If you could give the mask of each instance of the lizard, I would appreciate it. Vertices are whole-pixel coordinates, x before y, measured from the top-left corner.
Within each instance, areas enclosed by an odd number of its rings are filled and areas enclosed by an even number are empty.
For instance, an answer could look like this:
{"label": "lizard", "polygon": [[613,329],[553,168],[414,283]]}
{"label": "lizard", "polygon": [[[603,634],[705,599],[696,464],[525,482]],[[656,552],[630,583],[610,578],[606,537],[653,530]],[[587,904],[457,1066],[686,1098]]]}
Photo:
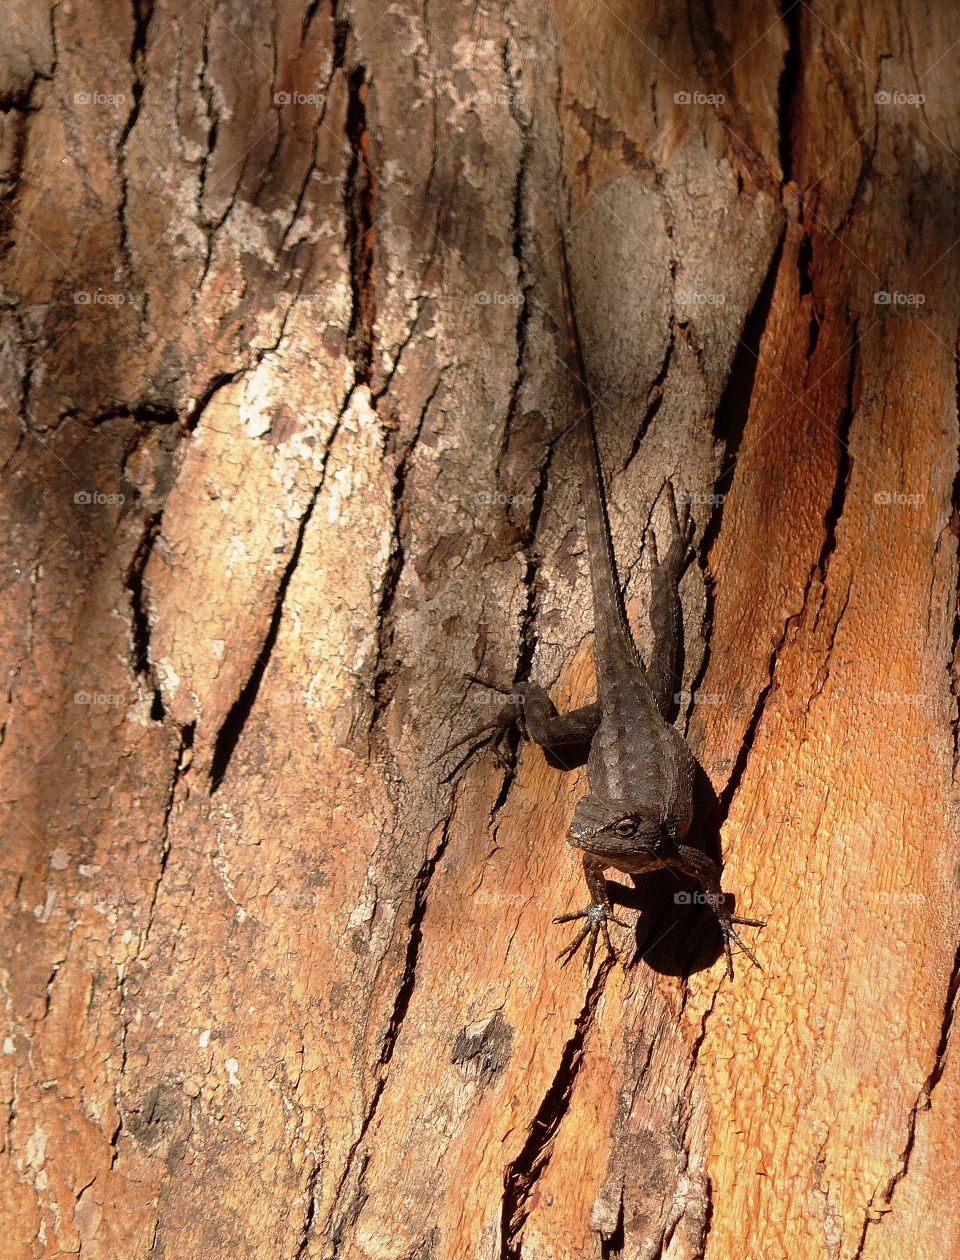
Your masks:
{"label": "lizard", "polygon": [[[681,523],[672,481],[665,482],[672,540],[662,561],[658,561],[654,534],[648,529],[646,543],[653,557],[649,617],[655,645],[649,665],[644,665],[634,643],[621,594],[608,517],[594,415],[575,316],[566,250],[561,248],[566,364],[575,381],[582,412],[570,429],[576,435],[594,619],[596,702],[561,715],[537,683],[517,683],[509,689],[513,700],[442,753],[486,735],[499,759],[512,726],[556,757],[572,746],[590,746],[587,761],[588,793],[577,802],[566,840],[580,855],[590,901],[583,909],[558,915],[553,922],[585,922],[556,958],[565,966],[586,941],[585,963],[590,970],[601,934],[608,952],[615,955],[608,923],[630,926],[614,915],[605,876],[608,867],[634,875],[668,867],[699,882],[723,934],[728,974],[733,978],[733,943],[759,968],[759,962],[733,925],[765,926],[763,921],[730,914],[721,886],[720,867],[712,858],[685,842],[693,817],[694,758],[683,736],[668,719],[678,661],[681,614],[678,585],[692,557],[693,520],[687,506]],[[473,674],[469,679],[492,687]]]}

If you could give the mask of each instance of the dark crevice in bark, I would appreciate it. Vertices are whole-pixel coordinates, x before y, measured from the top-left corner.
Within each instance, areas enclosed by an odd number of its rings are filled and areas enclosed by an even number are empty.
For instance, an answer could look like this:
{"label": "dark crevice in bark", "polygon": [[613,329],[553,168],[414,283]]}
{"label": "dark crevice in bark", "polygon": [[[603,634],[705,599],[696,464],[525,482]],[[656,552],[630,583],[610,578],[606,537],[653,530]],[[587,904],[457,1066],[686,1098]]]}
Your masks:
{"label": "dark crevice in bark", "polygon": [[528,680],[537,644],[536,623],[537,599],[537,586],[541,562],[541,558],[533,549],[536,536],[543,510],[554,448],[550,446],[545,453],[531,500],[530,512],[526,524],[524,544],[527,550],[526,565],[522,580],[527,596],[520,620],[519,648],[514,682]]}
{"label": "dark crevice in bark", "polygon": [[[59,51],[57,46],[56,23],[59,0],[50,7],[49,15],[50,31],[49,66],[42,69],[34,65],[26,87],[19,89],[0,89],[0,113],[16,112],[22,115],[22,122],[15,130],[9,155],[10,163],[8,176],[0,190],[0,258],[14,246],[13,233],[17,195],[22,186],[23,161],[27,143],[27,119],[37,111],[32,100],[38,83],[54,81],[58,65]],[[7,119],[6,127],[8,134],[15,125]]]}
{"label": "dark crevice in bark", "polygon": [[165,805],[161,828],[161,849],[157,876],[154,882],[150,904],[147,911],[143,938],[141,949],[147,942],[151,929],[160,888],[166,869],[170,851],[169,826],[178,786],[190,764],[195,732],[195,723],[190,723],[181,728],[177,759]]}
{"label": "dark crevice in bark", "polygon": [[831,501],[825,514],[823,523],[824,539],[817,561],[816,569],[824,589],[823,596],[814,624],[816,628],[826,595],[827,572],[830,560],[835,550],[837,526],[843,511],[850,480],[851,462],[849,447],[849,437],[856,406],[856,385],[859,356],[857,349],[858,322],[854,321],[852,327],[848,374],[846,385],[844,406],[838,419],[836,434],[837,450],[837,470]]}
{"label": "dark crevice in bark", "polygon": [[646,411],[622,466],[625,472],[639,452],[643,441],[662,404],[665,393],[665,387],[675,346],[676,330],[675,322],[671,321],[670,338],[661,364],[648,392]]}
{"label": "dark crevice in bark", "polygon": [[801,38],[802,0],[781,0],[781,19],[787,43],[778,88],[779,159],[784,184],[791,180],[793,172],[793,129],[795,121],[795,112],[802,76],[803,59],[801,49]]}
{"label": "dark crevice in bark", "polygon": [[809,375],[820,333],[821,325],[814,298],[813,273],[813,233],[803,222],[803,234],[799,243],[797,258],[798,278],[798,295],[801,301],[805,296],[810,298],[809,306],[810,312],[807,333],[806,368],[804,374],[804,386],[809,384]]}
{"label": "dark crevice in bark", "polygon": [[[707,1028],[714,1011],[719,993],[719,985],[714,989],[708,1008],[704,1011],[697,1036],[690,1049],[687,1073],[679,1095],[677,1140],[683,1152],[683,1164],[682,1173],[685,1174],[690,1164],[690,1141],[689,1134],[691,1118],[690,1095],[691,1087],[697,1068],[699,1054],[706,1037]],[[685,980],[681,1008],[681,1012],[685,1010],[689,992],[689,982]],[[702,1246],[705,1250],[707,1231],[705,1230],[702,1239]],[[712,1211],[712,1204],[708,1210]]]}
{"label": "dark crevice in bark", "polygon": [[800,299],[813,292],[812,275],[813,247],[812,237],[809,230],[805,230],[798,247],[797,264],[799,278],[798,289],[798,295]]}
{"label": "dark crevice in bark", "polygon": [[[677,1209],[675,1199],[672,1212],[661,1234],[656,1251],[650,1260],[663,1260],[669,1251],[677,1229],[685,1214],[683,1206]],[[689,1162],[689,1151],[685,1148],[685,1159],[683,1167],[680,1171],[680,1176],[684,1175]]]}
{"label": "dark crevice in bark", "polygon": [[[543,509],[555,444],[551,442],[547,447],[539,473],[524,534],[524,545],[527,553],[522,582],[526,597],[520,616],[518,653],[513,683],[529,680],[538,641],[536,626],[538,606],[538,582],[542,558],[532,549]],[[499,791],[489,811],[489,819],[495,843],[498,835],[498,814],[506,803],[516,775],[515,755],[521,736],[515,727],[509,734],[510,759],[505,767]],[[561,756],[554,751],[554,757],[562,761]],[[466,756],[473,756],[470,750]]]}
{"label": "dark crevice in bark", "polygon": [[308,35],[310,28],[322,1],[323,0],[310,0],[305,9],[301,25],[300,44],[300,48],[302,49]]}
{"label": "dark crevice in bark", "polygon": [[625,1212],[624,1189],[621,1184],[617,1221],[613,1231],[608,1237],[600,1236],[600,1253],[602,1260],[616,1260],[623,1255],[625,1244]]}
{"label": "dark crevice in bark", "polygon": [[521,1150],[505,1171],[501,1218],[501,1260],[521,1260],[522,1232],[531,1209],[531,1198],[538,1180],[550,1162],[554,1138],[567,1111],[582,1060],[586,1036],[592,1024],[597,1004],[613,961],[605,958],[601,963],[591,983],[571,1036],[565,1044],[556,1073],[537,1110],[529,1127],[527,1138]]}
{"label": "dark crevice in bark", "polygon": [[[516,324],[516,361],[515,372],[507,407],[500,452],[501,459],[506,449],[517,410],[527,356],[530,304],[529,292],[531,284],[524,256],[524,190],[530,147],[524,126],[517,120],[523,138],[514,187],[513,215],[511,226],[511,237],[513,254],[517,269],[517,280],[521,295]],[[506,49],[504,53],[505,64],[509,66]]]}
{"label": "dark crevice in bark", "polygon": [[719,801],[713,825],[721,831],[729,812],[730,806],[742,780],[768,696],[773,687],[778,659],[791,629],[798,621],[801,613],[797,612],[787,618],[780,636],[770,655],[766,681],[758,695],[748,723],[741,740],[739,752],[723,790],[719,795]]}
{"label": "dark crevice in bark", "polygon": [[344,67],[348,39],[350,32],[350,25],[348,21],[339,17],[338,12],[338,0],[331,0],[331,13],[333,25],[333,70]]}
{"label": "dark crevice in bark", "polygon": [[[932,1107],[932,1096],[944,1073],[947,1053],[952,1033],[960,983],[960,945],[955,955],[945,999],[940,1034],[931,1069],[921,1088],[910,1113],[906,1142],[897,1169],[889,1180],[876,1207],[872,1198],[867,1212],[854,1260],[862,1255],[868,1230],[871,1224],[881,1223],[892,1203],[897,1187],[907,1174],[915,1144],[919,1114]],[[873,1218],[878,1208],[882,1209],[879,1222]]]}
{"label": "dark crevice in bark", "polygon": [[150,717],[155,721],[162,721],[165,715],[162,691],[150,655],[150,638],[151,628],[144,588],[144,574],[159,530],[163,509],[151,513],[145,521],[141,538],[127,571],[125,584],[130,594],[132,617],[131,640],[131,667],[134,674],[152,694]]}
{"label": "dark crevice in bark", "polygon": [[66,959],[66,954],[64,957],[53,962],[50,973],[46,982],[44,996],[44,1008],[39,1022],[46,1018],[49,1013],[52,997],[52,992],[56,978]]}
{"label": "dark crevice in bark", "polygon": [[148,30],[154,7],[154,0],[132,0],[133,26],[129,56],[131,71],[131,107],[118,140],[117,151],[117,161],[119,180],[119,192],[117,216],[121,234],[121,246],[128,273],[132,275],[133,262],[130,245],[127,218],[127,208],[129,196],[129,182],[126,166],[126,152],[129,139],[139,117],[143,97],[145,78],[145,61]]}
{"label": "dark crevice in bark", "polygon": [[306,1206],[298,1244],[294,1256],[294,1260],[301,1260],[305,1256],[307,1247],[313,1231],[316,1213],[317,1188],[323,1168],[323,1162],[318,1160],[309,1174],[304,1190],[306,1198]]}
{"label": "dark crevice in bark", "polygon": [[815,309],[811,306],[810,318],[808,329],[808,340],[806,357],[807,361],[807,374],[813,361],[814,355],[819,339],[821,327],[820,321]]}
{"label": "dark crevice in bark", "polygon": [[[392,358],[392,365],[380,381],[370,388],[371,403],[375,412],[379,402],[388,392],[401,364],[405,351],[416,334],[425,306],[431,294],[423,291],[416,297],[414,315]],[[424,270],[428,274],[434,260],[437,241],[436,236]],[[444,365],[439,371],[444,372],[449,365]]]}
{"label": "dark crevice in bark", "polygon": [[201,395],[193,401],[189,415],[183,421],[183,426],[187,432],[194,432],[205,410],[217,393],[224,387],[235,382],[243,373],[247,369],[239,369],[234,371],[224,371],[215,375]]}
{"label": "dark crevice in bark", "polygon": [[[516,327],[516,361],[515,374],[507,409],[501,453],[505,449],[517,411],[529,351],[530,297],[532,282],[526,260],[526,186],[531,143],[529,125],[512,103],[511,115],[520,132],[521,146],[515,181],[511,230],[512,247],[522,299],[518,312]],[[529,677],[537,641],[535,629],[536,591],[541,559],[533,549],[542,512],[548,472],[552,457],[552,449],[548,449],[541,464],[537,483],[524,529],[523,545],[526,552],[526,562],[523,580],[526,598],[520,622],[519,647],[515,681]],[[502,52],[504,73],[512,102],[517,92],[516,73],[511,61],[509,40],[506,40]],[[509,787],[509,777],[500,792],[504,800]],[[500,807],[498,803],[491,812],[494,816]]]}
{"label": "dark crevice in bark", "polygon": [[[848,607],[852,590],[852,580],[848,585],[841,605],[830,631],[830,637],[823,650],[823,659],[819,669],[810,694],[806,699],[804,707],[808,716],[814,702],[818,699],[825,687],[829,677],[833,651],[840,625]],[[816,627],[825,602],[822,601],[813,625]]]}
{"label": "dark crevice in bark", "polygon": [[16,89],[0,90],[0,112],[4,113],[13,112],[26,114],[32,110],[32,98],[36,85],[40,81],[50,81],[53,77],[52,73],[46,73],[34,70],[28,83],[24,88]]}
{"label": "dark crevice in bark", "polygon": [[273,610],[264,643],[246,683],[228,713],[217,735],[210,770],[210,793],[214,795],[222,782],[257,696],[279,632],[287,590],[299,560],[307,528],[310,522],[322,485],[322,480],[314,489],[301,519],[293,549],[276,591]]}
{"label": "dark crevice in bark", "polygon": [[[954,712],[951,724],[953,751],[953,776],[955,780],[960,763],[960,685],[958,652],[960,648],[960,588],[954,594],[954,612],[951,649],[947,666],[949,688],[954,700]],[[957,569],[960,573],[960,441],[956,451],[958,470],[953,483],[951,502],[952,511],[948,527],[957,539]],[[960,427],[960,348],[955,353],[955,393],[956,423]]]}
{"label": "dark crevice in bark", "polygon": [[761,339],[768,321],[783,251],[784,233],[782,228],[775,249],[753,305],[746,318],[733,358],[727,380],[716,408],[713,427],[713,439],[723,445],[723,459],[713,487],[714,508],[704,533],[700,549],[701,555],[707,558],[720,529],[723,503],[735,476],[738,453],[747,424],[759,358]]}
{"label": "dark crevice in bark", "polygon": [[[862,138],[859,143],[863,156],[857,178],[846,207],[832,232],[836,237],[840,237],[858,208],[862,211],[864,207],[863,191],[866,179],[873,171],[880,137],[879,116],[881,111],[874,108],[874,122],[869,147],[863,145]],[[883,61],[892,59],[891,54],[879,53],[877,60],[877,71],[872,91],[868,88],[869,97],[875,98],[881,84],[883,71]],[[826,62],[834,72],[834,82],[846,84],[846,76],[836,70],[832,63],[829,41],[822,45]],[[855,132],[859,135],[859,122],[856,115],[856,110],[847,106]],[[848,89],[844,88],[843,93],[846,102]]]}
{"label": "dark crevice in bark", "polygon": [[414,882],[414,898],[409,923],[410,933],[408,941],[403,974],[395,997],[393,1009],[381,1051],[380,1062],[381,1069],[385,1072],[391,1061],[403,1022],[406,1016],[416,983],[416,972],[423,936],[423,924],[430,885],[439,863],[445,854],[449,840],[449,819],[444,825],[434,853],[425,859]]}
{"label": "dark crevice in bark", "polygon": [[[845,404],[836,424],[837,468],[833,492],[823,520],[823,541],[820,552],[806,583],[800,610],[787,618],[782,633],[770,656],[767,680],[758,696],[748,724],[741,741],[740,749],[727,783],[720,795],[716,818],[717,828],[723,828],[731,803],[741,782],[768,696],[773,686],[778,658],[791,628],[803,614],[815,576],[819,580],[824,593],[813,626],[814,630],[824,605],[829,562],[836,546],[836,531],[843,510],[850,478],[851,464],[848,439],[855,409],[856,346],[856,325],[854,325]],[[834,634],[849,600],[849,591],[834,628]]]}
{"label": "dark crevice in bark", "polygon": [[356,384],[370,384],[372,368],[376,314],[375,233],[373,209],[375,200],[376,180],[371,167],[369,149],[370,140],[366,116],[366,68],[361,65],[352,70],[348,77],[348,99],[346,129],[351,156],[346,175],[344,196],[347,232],[346,246],[350,264],[352,306],[347,338],[348,352],[354,364]]}
{"label": "dark crevice in bark", "polygon": [[[374,1119],[387,1081],[389,1067],[416,985],[416,973],[423,937],[423,926],[430,884],[448,845],[450,817],[444,823],[436,849],[423,861],[413,885],[413,901],[408,925],[410,929],[402,974],[398,985],[378,1060],[378,1077],[358,1134],[347,1156],[331,1210],[330,1238],[335,1254],[339,1254],[345,1231],[357,1218],[366,1198],[363,1182],[369,1155],[363,1148],[364,1141]],[[352,1186],[348,1195],[344,1192],[352,1180]]]}
{"label": "dark crevice in bark", "polygon": [[[215,793],[222,781],[257,696],[271,654],[279,632],[287,590],[299,560],[307,528],[324,484],[327,464],[332,446],[338,435],[343,418],[351,404],[356,386],[347,393],[326,441],[319,480],[312,492],[299,525],[291,556],[285,568],[276,592],[273,611],[264,643],[246,683],[231,708],[216,737],[210,771],[210,793]],[[257,366],[267,354],[277,350],[284,336],[287,320],[299,294],[299,288],[283,316],[275,343],[257,351],[250,365],[215,377],[193,412],[192,425],[196,426],[205,408],[219,389],[241,377],[249,368]]]}
{"label": "dark crevice in bark", "polygon": [[[208,220],[203,208],[209,165],[217,141],[220,118],[216,95],[207,82],[209,54],[211,13],[205,13],[201,43],[200,64],[197,83],[197,89],[203,100],[208,122],[205,149],[200,162],[195,199],[197,223],[205,235],[205,251],[202,272],[193,292],[199,294],[206,280],[211,264],[215,234],[226,219],[233,204],[233,196],[228,201],[226,210],[213,221]],[[240,171],[241,178],[246,165]]]}
{"label": "dark crevice in bark", "polygon": [[698,1248],[691,1260],[705,1260],[708,1241],[714,1213],[714,1204],[713,1183],[708,1174],[704,1179],[704,1191],[705,1197],[703,1227],[698,1242]]}
{"label": "dark crevice in bark", "polygon": [[697,562],[703,576],[705,599],[704,621],[701,634],[705,647],[700,666],[690,685],[690,698],[683,726],[688,729],[698,693],[709,668],[715,601],[715,582],[710,566],[710,555],[722,524],[724,503],[734,478],[739,450],[747,425],[760,353],[760,342],[768,321],[783,251],[784,235],[782,230],[752,307],[745,320],[728,376],[714,415],[713,438],[723,446],[723,456],[712,490],[712,509],[697,551]]}
{"label": "dark crevice in bark", "polygon": [[372,734],[392,698],[396,677],[396,662],[394,658],[392,612],[394,601],[404,567],[405,555],[403,536],[405,517],[404,495],[408,470],[432,404],[442,383],[443,373],[441,368],[434,385],[423,405],[414,431],[396,464],[391,495],[391,512],[393,524],[389,556],[382,582],[376,621],[378,629],[377,669],[373,684],[373,702],[368,729]]}

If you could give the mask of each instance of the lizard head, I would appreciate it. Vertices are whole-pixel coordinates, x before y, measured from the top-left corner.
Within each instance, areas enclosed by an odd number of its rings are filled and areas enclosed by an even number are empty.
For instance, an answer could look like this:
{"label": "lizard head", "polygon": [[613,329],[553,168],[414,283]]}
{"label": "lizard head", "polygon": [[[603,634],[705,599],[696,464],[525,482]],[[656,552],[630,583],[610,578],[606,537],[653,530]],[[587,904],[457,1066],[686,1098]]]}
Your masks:
{"label": "lizard head", "polygon": [[633,857],[666,858],[675,847],[675,840],[665,827],[658,810],[625,800],[608,800],[591,794],[579,799],[568,835],[569,842],[572,846],[602,858],[608,857],[613,865],[619,857]]}

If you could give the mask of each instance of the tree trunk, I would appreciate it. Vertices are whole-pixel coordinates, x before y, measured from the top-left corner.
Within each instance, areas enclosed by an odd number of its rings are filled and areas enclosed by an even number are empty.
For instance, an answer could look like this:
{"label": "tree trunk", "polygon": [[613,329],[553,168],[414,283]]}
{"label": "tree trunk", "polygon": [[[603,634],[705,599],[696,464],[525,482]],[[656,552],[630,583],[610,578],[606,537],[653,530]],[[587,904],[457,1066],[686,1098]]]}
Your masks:
{"label": "tree trunk", "polygon": [[[953,1160],[960,1135],[960,1070],[950,1031],[958,984],[957,611],[958,53],[948,7],[733,0],[477,5],[356,0],[292,4],[11,0],[2,10],[2,520],[4,1030],[0,1091],[7,1118],[0,1181],[5,1256],[516,1258],[937,1257],[960,1254]],[[481,753],[456,773],[437,753],[479,721],[491,696],[462,675],[541,681],[562,709],[592,697],[592,621],[570,427],[578,399],[561,361],[560,232],[565,233],[620,567],[641,650],[647,647],[645,525],[666,539],[665,479],[693,502],[699,555],[683,581],[685,648],[677,717],[709,779],[695,833],[720,848],[739,910],[769,921],[729,983],[710,916],[659,875],[617,893],[638,925],[591,974],[553,962],[568,933],[551,918],[584,902],[577,860],[563,840],[585,771],[564,774],[523,743],[510,770]]]}

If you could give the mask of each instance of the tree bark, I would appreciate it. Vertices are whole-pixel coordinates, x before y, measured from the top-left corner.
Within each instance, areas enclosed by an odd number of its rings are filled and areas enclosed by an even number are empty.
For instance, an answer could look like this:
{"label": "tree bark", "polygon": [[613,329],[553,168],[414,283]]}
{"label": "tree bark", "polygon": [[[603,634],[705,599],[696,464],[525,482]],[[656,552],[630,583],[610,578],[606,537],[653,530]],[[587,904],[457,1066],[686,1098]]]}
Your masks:
{"label": "tree bark", "polygon": [[[5,1254],[14,1257],[593,1257],[938,1257],[960,1253],[953,1159],[960,1133],[960,1072],[951,1030],[958,986],[958,264],[957,49],[947,11],[920,0],[870,6],[693,0],[684,8],[635,3],[310,3],[9,1],[3,21],[0,294],[4,700],[2,722],[3,1054],[0,1196]],[[591,613],[570,427],[578,398],[561,361],[560,233],[569,253],[621,575],[641,650],[647,647],[645,527],[666,538],[665,479],[693,502],[699,554],[683,582],[684,659],[677,714],[708,779],[695,834],[720,849],[740,911],[769,921],[754,943],[763,965],[727,981],[712,920],[660,875],[618,892],[639,924],[591,974],[553,962],[566,937],[552,916],[582,904],[581,874],[563,839],[585,771],[564,774],[525,744],[508,770],[481,754],[450,778],[437,753],[479,720],[489,696],[462,675],[541,681],[562,709],[592,698]]]}

